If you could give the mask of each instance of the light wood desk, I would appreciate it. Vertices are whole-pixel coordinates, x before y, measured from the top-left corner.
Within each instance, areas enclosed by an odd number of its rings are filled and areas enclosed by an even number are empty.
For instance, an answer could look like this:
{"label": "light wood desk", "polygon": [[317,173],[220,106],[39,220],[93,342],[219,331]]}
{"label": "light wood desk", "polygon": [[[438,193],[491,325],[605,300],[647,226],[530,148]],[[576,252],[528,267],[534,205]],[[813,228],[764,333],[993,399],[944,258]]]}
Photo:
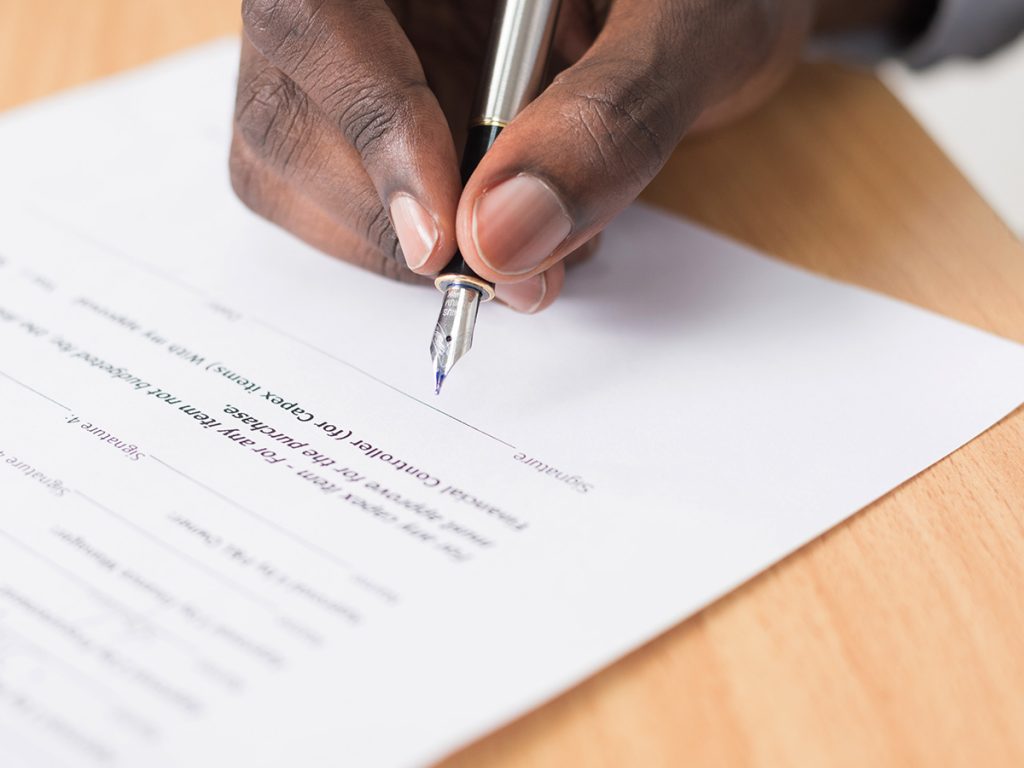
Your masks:
{"label": "light wood desk", "polygon": [[[1024,766],[1024,412],[1019,411],[982,437],[711,607],[567,694],[453,757],[446,768],[477,766],[857,766]],[[789,261],[894,296],[1024,342],[1024,249],[886,90],[872,77],[820,66],[804,68],[773,104],[734,129],[683,145],[644,197],[714,227]],[[236,0],[0,0],[0,109],[142,62],[239,27]]]}

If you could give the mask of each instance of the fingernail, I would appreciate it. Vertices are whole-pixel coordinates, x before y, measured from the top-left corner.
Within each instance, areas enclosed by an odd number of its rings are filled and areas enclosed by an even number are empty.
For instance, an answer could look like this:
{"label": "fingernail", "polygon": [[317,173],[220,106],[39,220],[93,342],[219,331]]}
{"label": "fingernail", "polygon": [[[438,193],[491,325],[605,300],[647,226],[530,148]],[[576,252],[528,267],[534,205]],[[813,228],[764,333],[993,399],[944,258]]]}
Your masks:
{"label": "fingernail", "polygon": [[504,182],[483,194],[476,202],[473,219],[473,237],[480,259],[496,273],[512,276],[528,273],[544,262],[571,232],[572,222],[554,191],[539,179],[528,175],[521,175]]}
{"label": "fingernail", "polygon": [[500,283],[495,286],[495,297],[517,311],[528,314],[536,312],[543,302],[547,292],[547,280],[545,272],[528,279],[517,283]]}
{"label": "fingernail", "polygon": [[400,194],[393,199],[390,208],[390,215],[405,259],[410,269],[416,270],[425,263],[433,252],[437,244],[439,235],[436,222],[419,202],[407,194]]}

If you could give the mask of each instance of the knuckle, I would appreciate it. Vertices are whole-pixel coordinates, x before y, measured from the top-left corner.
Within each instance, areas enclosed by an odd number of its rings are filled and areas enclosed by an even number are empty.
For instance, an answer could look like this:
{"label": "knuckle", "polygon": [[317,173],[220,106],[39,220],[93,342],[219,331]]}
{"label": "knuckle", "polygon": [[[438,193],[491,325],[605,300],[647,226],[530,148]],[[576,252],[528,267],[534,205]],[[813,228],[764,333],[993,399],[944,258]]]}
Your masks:
{"label": "knuckle", "polygon": [[265,54],[270,54],[280,49],[285,42],[296,35],[304,25],[304,19],[308,19],[310,13],[306,7],[309,3],[298,0],[242,0],[242,20],[246,36],[258,50]]}
{"label": "knuckle", "polygon": [[[309,92],[322,111],[338,127],[347,141],[366,159],[382,153],[394,142],[396,136],[434,96],[418,68],[397,67],[394,72],[380,62],[380,42],[374,51],[358,36],[347,35],[329,22],[337,15],[329,0],[244,0],[243,13],[246,36],[258,52],[295,81],[314,83]],[[254,97],[258,106],[269,107],[276,100],[292,96],[296,87],[280,87],[279,83],[256,83]],[[359,7],[363,15],[381,11],[375,3],[358,3],[348,0]],[[268,109],[257,111],[255,123],[267,127]]]}
{"label": "knuckle", "polygon": [[570,86],[572,98],[568,100],[566,116],[582,146],[587,147],[592,155],[610,173],[632,175],[645,182],[656,173],[679,139],[675,127],[678,123],[671,101],[655,78],[645,74],[632,72],[628,66],[601,72],[597,77],[588,74],[581,84],[576,77]]}
{"label": "knuckle", "polygon": [[354,101],[349,110],[350,119],[345,122],[345,133],[354,148],[364,157],[379,151],[386,140],[400,120],[401,109],[394,99],[368,96],[363,96]]}
{"label": "knuckle", "polygon": [[399,132],[405,126],[411,124],[416,110],[416,102],[421,95],[420,89],[427,89],[426,83],[381,78],[380,73],[357,73],[345,78],[339,78],[327,89],[323,102],[325,111],[335,116],[341,132],[362,157],[369,158],[382,154],[394,143]]}
{"label": "knuckle", "polygon": [[243,0],[241,11],[243,25],[246,35],[258,50],[263,50],[266,44],[272,40],[280,38],[283,27],[283,16],[286,0]]}
{"label": "knuckle", "polygon": [[277,166],[286,167],[292,163],[298,151],[307,140],[311,124],[310,106],[307,99],[291,79],[273,67],[266,67],[240,87],[236,106],[235,121],[238,134],[258,156]]}

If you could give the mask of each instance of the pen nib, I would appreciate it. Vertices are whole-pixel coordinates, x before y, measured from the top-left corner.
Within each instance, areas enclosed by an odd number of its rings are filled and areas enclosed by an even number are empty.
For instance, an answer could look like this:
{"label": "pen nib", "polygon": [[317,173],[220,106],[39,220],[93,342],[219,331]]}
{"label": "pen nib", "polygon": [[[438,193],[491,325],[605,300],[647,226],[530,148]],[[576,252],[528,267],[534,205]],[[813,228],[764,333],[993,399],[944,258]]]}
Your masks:
{"label": "pen nib", "polygon": [[469,351],[472,345],[473,335],[481,294],[479,290],[469,286],[455,284],[445,290],[444,299],[431,342],[430,349],[435,378],[435,393],[439,395],[444,381],[458,360]]}

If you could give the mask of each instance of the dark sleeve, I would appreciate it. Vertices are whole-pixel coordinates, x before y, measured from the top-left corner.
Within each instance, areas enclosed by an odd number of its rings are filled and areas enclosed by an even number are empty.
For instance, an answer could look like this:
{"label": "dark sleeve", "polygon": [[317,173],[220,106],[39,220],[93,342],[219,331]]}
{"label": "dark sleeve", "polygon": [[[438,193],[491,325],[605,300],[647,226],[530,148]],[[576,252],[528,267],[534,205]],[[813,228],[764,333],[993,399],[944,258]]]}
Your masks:
{"label": "dark sleeve", "polygon": [[835,35],[814,40],[809,47],[811,55],[842,58],[869,64],[897,55],[913,67],[924,67],[949,57],[980,57],[988,54],[1019,36],[1024,30],[1024,0],[937,0],[929,17],[916,19],[914,33],[908,36],[907,30],[883,30]]}
{"label": "dark sleeve", "polygon": [[923,67],[947,57],[979,57],[988,54],[1019,36],[1024,30],[1024,0],[941,0],[934,16],[926,26],[922,34],[902,52],[902,57],[912,66]]}

